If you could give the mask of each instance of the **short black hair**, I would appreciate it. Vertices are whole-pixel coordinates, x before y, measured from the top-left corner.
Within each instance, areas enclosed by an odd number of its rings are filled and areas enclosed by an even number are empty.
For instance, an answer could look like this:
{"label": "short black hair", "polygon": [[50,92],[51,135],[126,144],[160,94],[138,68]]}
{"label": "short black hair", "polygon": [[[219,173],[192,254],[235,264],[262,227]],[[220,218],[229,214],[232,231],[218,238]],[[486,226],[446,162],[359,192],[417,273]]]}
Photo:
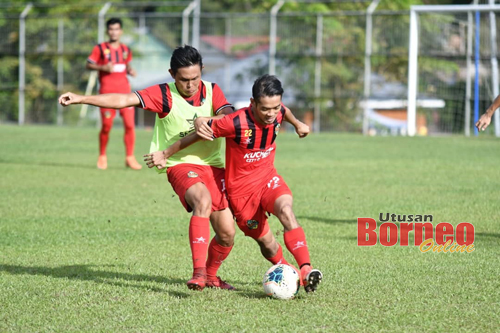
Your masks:
{"label": "short black hair", "polygon": [[107,20],[106,25],[107,29],[109,29],[109,26],[112,25],[117,24],[117,22],[120,26],[121,29],[123,27],[122,20],[118,18],[111,18]]}
{"label": "short black hair", "polygon": [[197,49],[189,45],[183,45],[185,46],[180,46],[175,49],[171,57],[170,68],[173,72],[175,76],[179,68],[188,67],[198,64],[201,70],[203,68],[202,57]]}
{"label": "short black hair", "polygon": [[264,74],[255,80],[252,89],[252,96],[255,101],[259,102],[261,97],[267,97],[278,96],[276,95],[282,96],[284,92],[280,81],[275,75]]}

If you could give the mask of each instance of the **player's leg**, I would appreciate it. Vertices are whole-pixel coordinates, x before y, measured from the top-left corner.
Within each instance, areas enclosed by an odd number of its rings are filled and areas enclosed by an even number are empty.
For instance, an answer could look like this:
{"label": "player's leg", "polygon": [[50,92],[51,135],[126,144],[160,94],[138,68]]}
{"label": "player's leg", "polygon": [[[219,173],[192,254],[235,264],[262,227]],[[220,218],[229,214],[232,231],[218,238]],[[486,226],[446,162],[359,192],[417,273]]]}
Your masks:
{"label": "player's leg", "polygon": [[101,130],[99,134],[99,152],[100,150],[97,166],[100,169],[107,169],[107,161],[106,150],[109,139],[109,134],[113,125],[113,121],[116,114],[116,110],[114,109],[100,108],[101,120]]}
{"label": "player's leg", "polygon": [[237,224],[240,230],[247,236],[252,238],[257,241],[263,256],[274,265],[279,263],[288,264],[283,255],[282,247],[276,240],[270,229],[265,212],[260,205],[261,196],[260,193],[255,193],[254,195],[231,200],[231,206],[236,218]]}
{"label": "player's leg", "polygon": [[218,288],[230,290],[234,290],[235,288],[218,277],[217,273],[222,263],[228,256],[233,246],[234,241],[235,229],[233,218],[225,193],[225,170],[222,168],[209,167],[206,174],[203,175],[203,180],[205,184],[210,192],[212,201],[212,212],[210,216],[210,221],[215,232],[215,236],[211,240],[208,250],[208,257],[206,262],[207,278],[206,287]]}
{"label": "player's leg", "polygon": [[269,228],[268,228],[266,233],[262,236],[255,239],[259,246],[263,256],[274,265],[279,264],[289,264],[284,257],[281,245],[277,242],[273,234]]}
{"label": "player's leg", "polygon": [[193,272],[193,277],[187,283],[189,289],[201,290],[205,287],[206,281],[206,263],[210,234],[210,223],[209,219],[212,207],[210,192],[201,181],[189,187],[184,196],[186,203],[193,209],[193,214],[190,220],[189,229],[189,240],[192,254]]}
{"label": "player's leg", "polygon": [[285,245],[294,257],[299,267],[303,284],[306,292],[314,292],[317,288],[322,279],[322,274],[319,270],[311,268],[310,257],[304,231],[297,221],[292,209],[293,197],[289,194],[285,194],[278,197],[275,201],[273,214],[278,217],[285,229],[284,236]]}
{"label": "player's leg", "polygon": [[126,152],[126,158],[125,165],[130,168],[134,170],[138,170],[142,168],[135,158],[134,154],[135,136],[135,108],[133,107],[126,108],[120,109],[120,113],[122,117],[124,125],[124,141]]}
{"label": "player's leg", "polygon": [[[287,262],[283,255],[282,247],[276,240],[273,234],[269,228],[268,228],[266,233],[262,236],[255,239],[259,245],[262,255],[269,261],[274,265],[280,264],[284,264],[289,265],[295,269],[300,276],[299,270],[294,266]],[[301,279],[300,285],[304,285]],[[267,225],[267,219],[266,222]]]}
{"label": "player's leg", "polygon": [[318,270],[312,268],[308,247],[304,231],[298,222],[293,211],[293,198],[290,190],[282,177],[276,174],[269,183],[263,194],[262,201],[263,208],[277,217],[284,227],[284,241],[287,248],[293,255],[299,267],[301,275],[302,282],[307,292],[315,291],[322,279],[322,273]]}
{"label": "player's leg", "polygon": [[208,287],[225,289],[230,290],[234,290],[235,288],[217,276],[217,272],[223,262],[228,256],[233,247],[235,231],[233,216],[228,207],[222,210],[212,212],[210,219],[213,228],[215,232],[215,236],[211,240],[208,250],[208,256],[206,264],[207,278],[206,286]]}
{"label": "player's leg", "polygon": [[292,209],[293,201],[293,197],[289,194],[283,194],[274,200],[274,206],[272,212],[280,221],[284,228],[284,239],[287,249],[291,252],[301,269],[304,265],[310,265],[310,258],[306,240],[304,231],[297,221]]}
{"label": "player's leg", "polygon": [[201,290],[205,287],[206,279],[206,269],[205,265],[207,254],[208,243],[210,235],[210,224],[209,219],[212,208],[211,196],[209,191],[202,181],[202,177],[204,170],[202,166],[189,164],[180,164],[167,169],[167,173],[168,179],[182,204],[187,212],[193,212],[189,226],[189,240],[192,257],[193,271],[193,276],[187,283],[189,289]]}

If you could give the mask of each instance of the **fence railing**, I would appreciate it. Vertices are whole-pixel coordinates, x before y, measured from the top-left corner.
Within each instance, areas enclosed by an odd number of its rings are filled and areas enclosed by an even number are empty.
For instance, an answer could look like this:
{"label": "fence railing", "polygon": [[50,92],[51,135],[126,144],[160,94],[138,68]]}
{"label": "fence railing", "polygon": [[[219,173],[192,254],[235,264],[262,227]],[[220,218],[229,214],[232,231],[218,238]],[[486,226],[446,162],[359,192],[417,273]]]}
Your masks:
{"label": "fence railing", "polygon": [[[203,79],[219,84],[229,101],[237,106],[248,105],[254,78],[264,73],[273,72],[283,81],[285,90],[284,101],[302,119],[310,124],[315,131],[350,131],[388,133],[407,130],[400,118],[406,115],[410,17],[408,12],[371,11],[310,13],[281,13],[276,5],[273,13],[199,13],[196,2],[178,2],[176,9],[162,12],[149,9],[130,10],[126,7],[101,6],[67,16],[46,15],[28,7],[20,8],[19,14],[0,17],[0,34],[8,37],[0,40],[0,102],[4,106],[0,111],[0,121],[77,125],[81,113],[79,107],[58,108],[57,95],[68,90],[84,94],[91,74],[85,68],[86,60],[94,44],[103,37],[102,20],[117,16],[125,21],[122,41],[131,47],[134,57],[132,64],[139,74],[130,81],[134,90],[171,80],[168,72],[170,56],[173,49],[184,42],[197,46],[204,58]],[[422,61],[419,71],[419,84],[433,85],[421,90],[420,99],[442,100],[444,104],[418,104],[423,123],[429,133],[464,133],[463,121],[466,113],[465,85],[466,79],[463,74],[471,64],[465,61],[469,22],[463,14],[447,13],[437,17],[421,16],[420,21],[422,40],[419,53]],[[483,109],[491,102],[493,89],[487,78],[490,74],[484,72],[480,104]],[[489,37],[481,39],[482,65],[487,66],[493,41]],[[140,113],[138,124],[148,126],[153,117]],[[488,36],[491,27],[485,18],[480,28],[483,36]],[[89,112],[84,122],[97,122],[96,113]]]}

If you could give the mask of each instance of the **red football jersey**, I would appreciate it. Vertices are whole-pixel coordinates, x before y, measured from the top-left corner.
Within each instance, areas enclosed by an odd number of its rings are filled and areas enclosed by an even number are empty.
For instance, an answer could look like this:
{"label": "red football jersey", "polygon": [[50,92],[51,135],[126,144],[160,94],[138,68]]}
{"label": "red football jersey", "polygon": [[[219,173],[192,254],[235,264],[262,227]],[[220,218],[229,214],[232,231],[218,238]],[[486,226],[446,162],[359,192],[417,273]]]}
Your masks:
{"label": "red football jersey", "polygon": [[127,78],[127,65],[132,59],[132,51],[124,44],[120,44],[119,48],[114,48],[107,42],[96,44],[87,60],[87,61],[94,64],[103,65],[110,62],[113,63],[113,72],[110,73],[99,71],[100,88],[99,93],[130,93],[130,85]]}
{"label": "red football jersey", "polygon": [[[155,85],[139,91],[134,91],[139,98],[143,109],[159,113],[159,118],[163,118],[168,115],[172,106],[172,95],[169,87],[167,83],[162,83],[164,84]],[[216,114],[225,107],[233,107],[226,99],[222,91],[217,84],[204,81],[212,85],[212,103],[213,113]],[[193,106],[200,106],[204,103],[206,94],[206,88],[202,81],[200,81],[199,92],[189,98],[185,98],[186,101]]]}
{"label": "red football jersey", "polygon": [[269,176],[275,172],[274,161],[276,145],[275,141],[285,114],[285,109],[282,104],[281,110],[273,124],[265,125],[258,123],[254,116],[250,107],[241,109],[221,119],[210,120],[209,124],[213,130],[215,138],[222,137],[226,137],[226,187],[229,198],[237,198],[250,195],[256,191],[256,189],[266,185],[269,180]]}

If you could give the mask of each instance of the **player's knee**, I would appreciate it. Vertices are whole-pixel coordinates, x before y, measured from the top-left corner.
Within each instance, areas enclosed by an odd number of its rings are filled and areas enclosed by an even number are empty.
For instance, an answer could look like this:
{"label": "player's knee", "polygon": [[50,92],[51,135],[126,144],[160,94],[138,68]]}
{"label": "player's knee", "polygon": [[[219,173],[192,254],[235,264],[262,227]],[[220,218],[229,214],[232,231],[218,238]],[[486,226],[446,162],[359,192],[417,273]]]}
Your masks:
{"label": "player's knee", "polygon": [[285,204],[280,206],[279,206],[276,212],[277,217],[281,220],[291,220],[295,219],[294,212],[293,214],[293,209],[291,204]]}
{"label": "player's knee", "polygon": [[299,223],[298,223],[294,214],[293,209],[291,204],[287,204],[280,206],[276,215],[284,227],[286,232],[296,228],[300,227]]}
{"label": "player's knee", "polygon": [[194,214],[198,216],[209,217],[211,213],[212,206],[212,202],[210,196],[198,196],[194,201],[193,210]]}
{"label": "player's knee", "polygon": [[203,183],[199,182],[190,187],[186,192],[184,198],[187,203],[193,210],[194,215],[204,217],[210,217],[211,212],[212,208],[212,202],[210,193],[207,189]]}
{"label": "player's knee", "polygon": [[261,238],[262,239],[256,239],[256,240],[259,245],[262,255],[266,258],[270,258],[274,257],[277,253],[279,248],[277,243],[274,238],[270,241],[267,241]]}
{"label": "player's knee", "polygon": [[228,227],[226,228],[222,228],[218,230],[217,235],[217,241],[221,246],[228,247],[232,246],[234,243],[235,230],[233,226],[233,228]]}
{"label": "player's knee", "polygon": [[267,252],[265,253],[271,254],[276,253],[278,249],[278,245],[276,240],[270,231],[269,233],[262,237],[258,238],[255,239],[261,249],[262,253]]}
{"label": "player's knee", "polygon": [[110,130],[111,132],[112,124],[108,123],[104,123],[102,124],[101,133],[104,134],[109,134]]}
{"label": "player's knee", "polygon": [[129,124],[130,123],[125,123],[124,125],[124,129],[126,133],[133,133],[134,131],[134,127],[133,123]]}

